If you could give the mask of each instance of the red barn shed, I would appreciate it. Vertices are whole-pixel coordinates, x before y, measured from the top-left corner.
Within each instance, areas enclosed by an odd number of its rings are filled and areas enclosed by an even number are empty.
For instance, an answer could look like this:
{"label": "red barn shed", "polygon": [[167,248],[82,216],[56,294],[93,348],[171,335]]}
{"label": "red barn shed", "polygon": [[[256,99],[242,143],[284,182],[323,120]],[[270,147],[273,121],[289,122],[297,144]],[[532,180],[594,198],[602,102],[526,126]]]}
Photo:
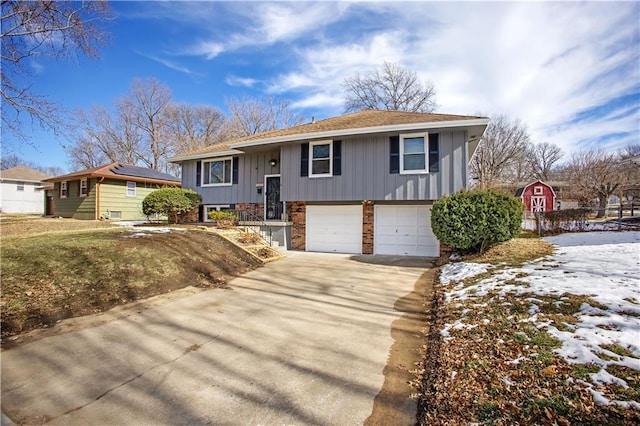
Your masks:
{"label": "red barn shed", "polygon": [[556,199],[556,195],[554,189],[549,185],[541,181],[536,181],[518,189],[515,195],[521,199],[525,207],[525,213],[533,213],[550,211],[554,210]]}

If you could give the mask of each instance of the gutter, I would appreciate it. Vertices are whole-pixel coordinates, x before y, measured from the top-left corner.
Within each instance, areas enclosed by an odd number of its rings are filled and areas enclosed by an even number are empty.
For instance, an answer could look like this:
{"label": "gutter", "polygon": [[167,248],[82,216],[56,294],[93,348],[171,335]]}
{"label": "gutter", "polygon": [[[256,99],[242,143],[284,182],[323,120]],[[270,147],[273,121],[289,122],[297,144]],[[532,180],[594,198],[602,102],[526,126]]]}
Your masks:
{"label": "gutter", "polygon": [[199,159],[217,157],[223,157],[244,154],[244,151],[234,149],[230,149],[232,150],[214,152],[210,152],[198,154],[190,155],[177,156],[167,159],[168,162],[174,163],[178,163],[185,160]]}
{"label": "gutter", "polygon": [[99,217],[100,211],[100,183],[102,183],[105,178],[105,176],[101,177],[99,181],[97,179],[96,184],[96,220],[98,220],[100,216]]}

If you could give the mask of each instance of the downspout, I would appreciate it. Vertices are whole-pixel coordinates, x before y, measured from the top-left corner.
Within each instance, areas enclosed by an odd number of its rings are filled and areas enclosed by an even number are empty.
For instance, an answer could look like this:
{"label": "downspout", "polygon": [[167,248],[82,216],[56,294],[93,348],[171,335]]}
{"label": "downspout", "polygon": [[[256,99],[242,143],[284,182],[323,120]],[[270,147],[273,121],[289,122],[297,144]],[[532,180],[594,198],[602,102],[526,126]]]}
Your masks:
{"label": "downspout", "polygon": [[98,179],[96,182],[96,219],[100,218],[99,213],[100,215],[100,184],[105,178],[103,175],[98,182]]}

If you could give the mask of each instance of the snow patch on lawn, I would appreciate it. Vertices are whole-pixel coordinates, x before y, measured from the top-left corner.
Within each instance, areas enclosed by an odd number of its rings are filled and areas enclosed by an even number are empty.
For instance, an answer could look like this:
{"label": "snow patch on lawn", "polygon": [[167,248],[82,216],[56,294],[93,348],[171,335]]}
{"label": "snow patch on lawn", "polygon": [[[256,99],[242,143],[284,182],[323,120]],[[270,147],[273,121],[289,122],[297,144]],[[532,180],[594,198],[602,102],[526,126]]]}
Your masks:
{"label": "snow patch on lawn", "polygon": [[[569,363],[594,364],[602,367],[599,372],[591,375],[592,384],[586,382],[596,401],[603,404],[615,404],[625,406],[639,406],[635,402],[609,401],[605,395],[595,390],[594,385],[611,383],[626,387],[628,383],[604,370],[607,365],[620,365],[640,371],[640,232],[591,232],[587,233],[569,233],[544,239],[558,247],[553,255],[517,268],[507,268],[474,284],[463,284],[464,280],[489,271],[492,265],[459,262],[446,265],[442,268],[440,281],[443,285],[457,283],[446,295],[447,302],[464,300],[486,295],[493,291],[500,296],[510,293],[560,297],[566,293],[587,296],[595,302],[593,306],[584,302],[576,315],[577,323],[566,331],[559,330],[547,321],[543,322],[538,319],[540,301],[532,297],[528,297],[530,321],[560,341],[563,345],[555,351]],[[441,334],[450,338],[451,332],[462,325],[462,321],[458,320],[453,324],[446,324]],[[622,347],[630,356],[621,355],[604,348]]]}
{"label": "snow patch on lawn", "polygon": [[143,227],[141,228],[130,228],[126,229],[131,233],[128,235],[123,236],[123,238],[138,238],[147,236],[153,234],[162,234],[169,233],[173,231],[185,231],[188,229],[184,228],[162,227]]}

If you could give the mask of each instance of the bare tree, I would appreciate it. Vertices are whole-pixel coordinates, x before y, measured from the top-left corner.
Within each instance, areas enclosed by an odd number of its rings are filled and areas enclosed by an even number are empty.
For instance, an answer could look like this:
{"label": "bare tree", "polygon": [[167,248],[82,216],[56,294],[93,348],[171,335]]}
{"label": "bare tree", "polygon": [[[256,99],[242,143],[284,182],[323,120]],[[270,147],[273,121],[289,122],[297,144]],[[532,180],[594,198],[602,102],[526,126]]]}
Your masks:
{"label": "bare tree", "polygon": [[509,180],[507,172],[510,168],[514,168],[520,159],[527,154],[530,146],[529,137],[526,126],[518,120],[513,120],[505,115],[500,115],[493,118],[487,128],[470,162],[470,170],[472,179],[483,189],[490,188]]}
{"label": "bare tree", "polygon": [[181,153],[190,152],[219,141],[224,137],[226,118],[218,109],[208,106],[199,105],[193,106],[186,104],[175,104],[168,107],[166,121],[167,123],[169,136],[174,143],[174,153]]}
{"label": "bare tree", "polygon": [[226,103],[231,115],[228,125],[228,135],[232,137],[238,137],[255,134],[266,131],[290,127],[300,124],[304,121],[304,117],[292,111],[288,100],[278,100],[272,97],[261,99],[245,97],[243,98],[232,98],[227,100]]}
{"label": "bare tree", "polygon": [[133,112],[129,109],[129,103],[118,101],[115,114],[111,114],[106,108],[99,106],[93,106],[87,111],[79,110],[76,115],[77,130],[72,139],[72,143],[67,148],[68,155],[73,165],[78,168],[89,168],[118,161],[134,165],[139,160],[140,142],[141,138],[138,130],[134,122]]}
{"label": "bare tree", "polygon": [[165,166],[164,161],[171,152],[172,145],[165,127],[165,118],[172,101],[172,97],[169,87],[154,78],[143,80],[135,79],[128,98],[122,99],[130,112],[134,114],[133,121],[142,134],[144,151],[140,158],[148,167],[157,170]]}
{"label": "bare tree", "polygon": [[614,153],[607,153],[600,149],[594,149],[577,152],[579,153],[574,154],[568,166],[569,174],[571,181],[580,192],[582,201],[597,198],[599,211],[598,212],[598,217],[603,217],[608,203],[609,197],[615,193],[622,183],[622,172],[618,156]]}
{"label": "bare tree", "polygon": [[343,86],[346,92],[345,97],[345,112],[352,112],[366,110],[383,110],[417,112],[432,112],[437,108],[436,99],[436,90],[431,82],[420,82],[416,72],[406,69],[395,63],[384,62],[379,69],[362,76],[358,73],[344,80]]}
{"label": "bare tree", "polygon": [[164,167],[166,158],[173,153],[173,142],[167,124],[167,117],[171,104],[171,93],[168,87],[155,79],[140,80],[136,78],[132,85],[129,94],[117,100],[114,113],[110,113],[105,107],[95,106],[88,111],[78,111],[77,116],[77,131],[67,149],[71,162],[76,166],[92,167],[109,162],[119,161],[130,164],[142,164],[153,169],[160,169]]}
{"label": "bare tree", "polygon": [[63,111],[60,105],[33,91],[33,83],[29,78],[32,74],[32,68],[28,61],[34,61],[37,57],[48,56],[56,59],[81,54],[91,57],[97,56],[97,49],[105,42],[107,34],[99,24],[110,17],[107,3],[103,1],[82,2],[41,0],[35,1],[1,0],[1,27],[0,34],[1,56],[1,89],[3,130],[8,131],[22,139],[26,139],[20,123],[20,113],[24,112],[30,116],[32,120],[44,128],[58,130],[65,125],[60,116]]}
{"label": "bare tree", "polygon": [[562,159],[563,155],[562,150],[556,145],[547,142],[543,142],[534,145],[530,151],[528,158],[533,178],[544,181],[547,181],[554,166]]}

